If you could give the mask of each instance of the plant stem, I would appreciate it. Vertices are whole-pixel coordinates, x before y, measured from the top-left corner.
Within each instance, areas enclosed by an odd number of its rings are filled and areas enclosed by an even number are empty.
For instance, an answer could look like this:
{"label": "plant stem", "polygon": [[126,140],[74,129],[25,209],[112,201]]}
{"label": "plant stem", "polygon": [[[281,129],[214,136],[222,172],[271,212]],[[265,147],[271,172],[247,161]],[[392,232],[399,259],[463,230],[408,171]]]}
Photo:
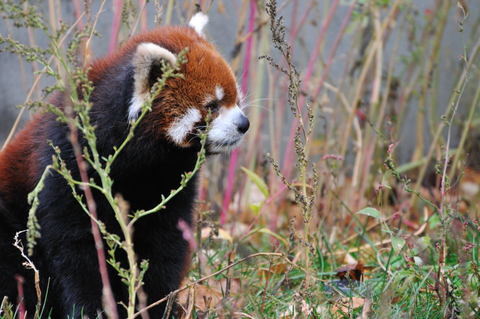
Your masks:
{"label": "plant stem", "polygon": [[[248,88],[249,80],[249,71],[251,62],[253,43],[253,31],[255,26],[256,10],[256,0],[250,0],[250,8],[248,26],[248,33],[249,35],[246,41],[245,57],[244,62],[242,78],[241,83],[241,88],[240,88],[242,92],[247,92]],[[229,167],[228,168],[227,183],[225,191],[222,205],[222,209],[220,213],[220,224],[224,224],[226,221],[226,217],[228,210],[232,197],[233,190],[235,182],[235,174],[237,163],[239,156],[239,148],[233,150],[230,159]]]}
{"label": "plant stem", "polygon": [[281,253],[267,252],[262,252],[258,253],[255,253],[247,256],[237,261],[232,263],[225,267],[215,272],[203,277],[172,292],[167,296],[151,304],[137,312],[132,319],[138,317],[142,313],[168,300],[170,295],[175,295],[182,291],[194,286],[208,279],[216,276],[222,273],[239,264],[244,262],[249,259],[261,256],[273,256],[280,257],[285,256]]}
{"label": "plant stem", "polygon": [[112,2],[113,14],[112,29],[111,30],[108,51],[110,53],[114,52],[117,46],[118,40],[122,19],[122,14],[123,0],[113,0]]}
{"label": "plant stem", "polygon": [[470,109],[468,114],[467,119],[464,125],[460,140],[455,153],[454,159],[452,163],[451,168],[449,175],[449,180],[453,180],[459,163],[460,157],[463,153],[463,149],[468,136],[469,131],[472,127],[472,123],[475,112],[480,101],[480,85],[476,91],[473,101],[471,102]]}
{"label": "plant stem", "polygon": [[[467,77],[473,65],[479,51],[480,47],[480,38],[475,44],[472,49],[469,55],[467,60],[466,65],[455,87],[454,92],[451,96],[445,114],[448,115],[452,111],[455,106],[458,93],[463,92],[463,88],[467,79]],[[442,132],[445,127],[445,121],[441,121],[438,126],[435,134],[430,145],[429,151],[428,151],[425,162],[422,166],[419,172],[418,177],[414,189],[414,191],[418,192],[424,177],[428,168],[428,165],[433,155],[434,151]],[[412,207],[415,203],[417,197],[413,196],[411,200]]]}
{"label": "plant stem", "polygon": [[[98,225],[94,221],[93,219],[90,219],[92,232],[94,238],[98,261],[100,274],[103,288],[103,293],[107,310],[107,315],[111,318],[115,319],[118,318],[118,314],[116,304],[110,282],[104,249],[103,242]],[[79,169],[80,176],[83,183],[85,183],[83,188],[89,212],[93,217],[98,220],[95,201],[91,189],[88,185],[89,181],[87,170],[87,165],[83,158],[81,148],[78,139],[78,130],[71,120],[69,122],[70,136],[70,140],[72,144],[75,155],[76,162]]]}

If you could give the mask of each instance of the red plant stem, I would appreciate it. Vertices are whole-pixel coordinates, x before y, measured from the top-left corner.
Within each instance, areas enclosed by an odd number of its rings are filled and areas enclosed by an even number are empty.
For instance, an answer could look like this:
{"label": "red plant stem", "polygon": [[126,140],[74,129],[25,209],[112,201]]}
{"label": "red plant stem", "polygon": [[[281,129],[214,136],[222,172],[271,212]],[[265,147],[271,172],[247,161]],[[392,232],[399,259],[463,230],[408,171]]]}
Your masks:
{"label": "red plant stem", "polygon": [[[82,4],[84,3],[79,0],[73,0],[74,9],[74,13],[76,21],[78,21],[76,28],[79,31],[83,31],[85,26],[83,22],[83,15],[88,12],[89,10],[84,9],[84,11],[87,11],[87,12],[82,12]],[[80,56],[83,60],[83,65],[86,66],[89,62],[90,57],[88,45],[87,44],[88,42],[86,38],[82,37],[80,41],[79,52]],[[87,23],[90,23],[90,20],[88,16],[87,19]]]}
{"label": "red plant stem", "polygon": [[[304,25],[312,8],[315,4],[314,0],[311,0],[309,4],[303,13],[298,23],[297,24],[298,5],[298,1],[294,1],[291,16],[291,27],[289,35],[289,42],[291,45],[291,54],[293,55],[295,48],[296,41],[295,40],[298,34]],[[280,83],[281,88],[279,92],[282,92],[277,103],[276,109],[278,110],[277,123],[283,123],[285,115],[286,103],[288,93],[286,80]],[[280,196],[287,187],[277,179],[275,174],[272,171],[269,178],[270,182],[270,188],[274,193],[277,188],[282,189],[278,193]],[[279,210],[273,210],[270,216],[270,229],[275,233],[279,217]],[[281,139],[280,134],[281,130],[277,130],[275,133],[275,141],[280,141]],[[278,142],[277,142],[274,149],[279,149]],[[271,204],[267,201],[264,207]],[[275,125],[278,127],[283,127],[280,125]],[[274,72],[279,73],[276,69]]]}
{"label": "red plant stem", "polygon": [[26,312],[24,300],[24,288],[23,290],[24,279],[23,277],[19,275],[15,275],[15,278],[17,282],[17,295],[18,293],[17,299],[19,318],[21,319],[25,319],[26,317]]}
{"label": "red plant stem", "polygon": [[[289,189],[282,183],[279,188],[280,188],[277,192],[273,194],[268,198],[266,199],[265,203],[262,207],[260,214],[264,211],[265,208],[269,207],[273,207],[274,203],[275,202],[279,203],[281,202],[285,192]],[[278,211],[280,211],[276,208],[272,209],[273,214],[271,216],[269,225],[270,229],[271,230],[275,232],[277,230],[278,224],[279,215]]]}
{"label": "red plant stem", "polygon": [[108,51],[111,53],[116,49],[118,41],[118,37],[121,24],[121,16],[123,4],[123,0],[113,0],[113,10],[114,14],[113,15],[112,26]]}
{"label": "red plant stem", "polygon": [[242,92],[247,92],[248,88],[249,74],[250,65],[252,53],[253,41],[253,33],[255,25],[256,8],[256,4],[255,0],[251,0],[250,3],[249,21],[248,30],[249,37],[246,41],[246,49],[243,72],[242,76],[241,87]]}
{"label": "red plant stem", "polygon": [[291,16],[292,17],[291,22],[291,35],[295,28],[297,15],[298,5],[298,0],[293,0]]}
{"label": "red plant stem", "polygon": [[141,10],[140,15],[140,28],[141,32],[143,32],[147,30],[147,17],[146,4],[146,0],[138,0],[138,6],[140,9]]}
{"label": "red plant stem", "polygon": [[88,184],[89,180],[87,169],[87,165],[83,158],[81,147],[78,140],[78,131],[76,126],[71,122],[69,123],[70,135],[70,139],[74,152],[77,165],[79,169],[81,180],[84,184],[82,188],[85,195],[87,205],[91,218],[90,217],[91,225],[91,229],[94,239],[97,255],[100,273],[103,289],[103,294],[108,316],[109,318],[118,319],[118,314],[117,309],[109,278],[103,243],[100,231],[96,222],[97,218],[97,207],[91,189]]}
{"label": "red plant stem", "polygon": [[80,18],[81,18],[81,13],[82,9],[81,8],[81,4],[80,0],[73,0],[74,10],[74,12],[76,20],[78,20],[77,29],[79,30],[83,30],[84,27],[83,22]]}
{"label": "red plant stem", "polygon": [[[316,4],[314,0],[311,0],[309,4],[303,13],[298,23],[296,18],[298,7],[298,3],[296,0],[293,5],[291,25],[291,28],[289,36],[289,41],[291,44],[291,50],[292,56],[295,49],[296,40],[295,40],[298,34],[305,24],[310,13],[315,4]],[[285,114],[287,95],[287,84],[285,80],[281,84],[280,92],[282,92],[277,103],[278,114],[277,119],[278,119],[277,123],[283,123]],[[270,221],[270,229],[275,232],[278,218],[278,213],[275,209],[271,216]],[[270,183],[271,189],[277,189],[277,187],[279,180],[275,178],[277,176],[273,173],[271,174]],[[286,189],[284,184],[280,182],[280,190],[277,195],[281,196]],[[279,141],[281,140],[281,130],[277,130],[275,137],[275,141]],[[277,142],[276,149],[280,149],[279,148],[278,142]],[[275,72],[279,73],[277,69]],[[282,125],[276,125],[280,127]]]}
{"label": "red plant stem", "polygon": [[[241,91],[246,93],[248,88],[249,72],[251,60],[253,44],[253,33],[255,25],[256,9],[256,4],[255,0],[250,0],[250,6],[248,28],[248,38],[246,39],[245,60],[244,58],[243,72],[241,82]],[[231,202],[235,179],[235,173],[238,159],[239,155],[239,150],[238,148],[232,151],[232,152],[228,169],[227,182],[226,188],[222,205],[222,209],[220,215],[220,224],[224,224],[226,220],[226,214],[228,210],[229,203]]]}
{"label": "red plant stem", "polygon": [[[291,25],[291,28],[289,36],[289,41],[291,46],[291,50],[292,56],[295,49],[296,39],[298,34],[305,24],[313,6],[315,5],[315,1],[311,0],[308,6],[305,10],[303,14],[298,23],[296,18],[298,7],[298,3],[296,0],[293,5]],[[278,102],[276,103],[278,111],[278,123],[283,123],[285,111],[288,92],[287,88],[288,84],[286,81],[282,81],[280,91],[282,93],[280,97]],[[280,141],[281,137],[277,134],[275,137],[275,141]],[[276,69],[275,71],[279,77],[281,73]]]}
{"label": "red plant stem", "polygon": [[[307,65],[306,72],[302,80],[302,91],[306,91],[310,79],[313,73],[315,64],[318,62],[318,58],[320,54],[320,49],[325,38],[326,33],[335,13],[340,0],[334,0],[334,1],[328,12],[327,16],[322,25],[314,49],[311,54]],[[289,180],[293,166],[293,149],[295,133],[299,122],[296,117],[292,122],[287,146],[285,151],[283,163],[283,175]],[[305,95],[300,95],[298,102],[299,117],[300,116],[305,102]]]}
{"label": "red plant stem", "polygon": [[349,9],[342,22],[339,32],[331,49],[329,55],[327,62],[320,81],[317,87],[312,96],[312,100],[316,100],[316,99],[320,93],[326,78],[329,74],[330,68],[333,63],[333,60],[336,54],[336,52],[343,37],[347,26],[350,21],[352,14],[356,4],[357,0],[356,0],[350,5]]}
{"label": "red plant stem", "polygon": [[194,233],[191,227],[185,220],[181,219],[180,218],[177,224],[177,228],[182,232],[182,236],[184,240],[188,243],[190,251],[192,252],[196,250],[197,246],[195,239]]}
{"label": "red plant stem", "polygon": [[316,3],[312,0],[309,4],[307,8],[305,10],[297,25],[295,22],[297,20],[292,18],[292,25],[290,35],[290,40],[292,43],[292,48],[293,46],[296,38],[299,32],[305,24],[307,20],[307,18],[311,12],[311,10],[315,4]]}

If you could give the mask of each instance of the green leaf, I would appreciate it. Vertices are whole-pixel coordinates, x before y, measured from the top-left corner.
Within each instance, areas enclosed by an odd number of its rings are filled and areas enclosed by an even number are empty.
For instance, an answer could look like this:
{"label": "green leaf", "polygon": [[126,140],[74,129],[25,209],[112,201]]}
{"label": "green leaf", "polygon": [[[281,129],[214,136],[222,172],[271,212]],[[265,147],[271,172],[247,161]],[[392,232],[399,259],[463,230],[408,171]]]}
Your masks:
{"label": "green leaf", "polygon": [[246,173],[248,177],[259,189],[265,197],[269,197],[269,192],[268,187],[262,178],[259,176],[254,172],[244,167],[241,167],[242,170]]}
{"label": "green leaf", "polygon": [[430,237],[428,236],[425,236],[421,237],[421,239],[422,243],[423,241],[423,245],[425,245],[425,247],[429,247],[432,246],[432,241]]}
{"label": "green leaf", "polygon": [[392,236],[391,240],[392,246],[395,252],[399,252],[404,246],[406,242],[405,241],[403,238],[395,236]]}
{"label": "green leaf", "polygon": [[252,211],[257,215],[259,214],[261,206],[257,204],[250,204],[249,206]]}
{"label": "green leaf", "polygon": [[439,215],[437,214],[435,214],[431,216],[428,221],[428,225],[430,229],[434,229],[441,225],[441,220]]}
{"label": "green leaf", "polygon": [[381,214],[377,209],[370,207],[366,207],[357,212],[357,214],[361,214],[372,217],[377,219],[381,219],[382,218]]}
{"label": "green leaf", "polygon": [[271,236],[282,242],[284,245],[288,247],[288,241],[282,236],[274,232],[267,228],[262,228],[258,230],[258,232],[266,234]]}

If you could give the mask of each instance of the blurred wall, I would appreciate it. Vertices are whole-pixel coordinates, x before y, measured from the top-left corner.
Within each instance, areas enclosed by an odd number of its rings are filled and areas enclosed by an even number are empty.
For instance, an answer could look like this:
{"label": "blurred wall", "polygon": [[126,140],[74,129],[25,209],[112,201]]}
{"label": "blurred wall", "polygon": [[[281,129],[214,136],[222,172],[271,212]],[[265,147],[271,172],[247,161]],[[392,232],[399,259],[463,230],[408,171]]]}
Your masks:
{"label": "blurred wall", "polygon": [[[2,145],[19,111],[16,106],[25,102],[25,98],[32,84],[32,66],[11,53],[0,53],[0,145]],[[439,110],[444,109],[451,93],[454,77],[449,75],[458,73],[460,67],[458,62],[460,56],[464,54],[464,46],[472,36],[469,32],[474,24],[479,20],[480,12],[480,1],[470,1],[470,16],[464,26],[464,32],[459,32],[454,10],[450,16],[445,36],[442,44],[440,70],[440,90],[438,100],[441,104]],[[207,25],[207,36],[218,46],[223,55],[229,59],[234,49],[234,43],[237,33],[238,13],[242,4],[240,0],[224,1],[215,1],[209,13],[211,22]],[[295,61],[301,71],[305,65],[313,45],[313,41],[318,31],[321,18],[326,14],[322,9],[325,1],[319,1],[319,6],[312,10],[307,24],[301,36],[298,52],[295,56]],[[106,6],[98,22],[97,29],[102,37],[96,37],[93,42],[94,53],[98,58],[107,52],[108,42],[112,18],[112,12],[111,1],[106,1]],[[331,79],[337,79],[344,71],[344,62],[351,48],[352,37],[348,33],[340,46],[331,71]],[[403,158],[409,153],[409,144],[414,144],[416,108],[414,104],[409,110],[402,138],[406,143],[401,143]],[[327,34],[326,49],[323,55],[325,60],[328,53],[328,46],[333,43],[350,1],[342,1],[341,6],[334,18],[331,29]],[[29,40],[27,32],[23,29],[17,29],[2,20],[0,24],[0,34],[9,35],[22,42],[28,44]],[[186,6],[191,1],[177,1],[173,14],[173,23],[185,24]],[[74,19],[74,10],[71,1],[60,1],[62,17],[67,23],[72,23]],[[423,19],[422,14],[433,6],[434,0],[412,0],[413,4],[419,10],[418,20]],[[155,10],[151,0],[147,7],[149,27],[153,26]],[[407,50],[407,29],[397,29],[406,44],[399,47],[400,55]],[[46,38],[37,32],[34,37],[38,47],[45,47],[48,42]],[[288,5],[282,9],[281,14],[285,16],[285,22],[290,22],[290,11]],[[40,2],[41,11],[48,17],[48,1]],[[308,2],[301,0],[298,12],[303,12]],[[97,12],[100,1],[93,1],[93,13]],[[31,116],[26,112],[22,119],[22,124]],[[38,90],[33,96],[34,99],[41,98],[41,94]],[[40,87],[50,84],[49,80],[43,80]],[[386,55],[390,48],[386,47]],[[253,63],[259,63],[256,59]]]}

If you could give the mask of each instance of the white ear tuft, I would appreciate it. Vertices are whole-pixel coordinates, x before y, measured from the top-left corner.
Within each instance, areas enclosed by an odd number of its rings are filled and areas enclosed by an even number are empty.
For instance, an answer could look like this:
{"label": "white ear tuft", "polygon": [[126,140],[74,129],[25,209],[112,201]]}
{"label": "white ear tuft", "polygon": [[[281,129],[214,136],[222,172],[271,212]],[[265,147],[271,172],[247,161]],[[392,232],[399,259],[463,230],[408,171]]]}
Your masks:
{"label": "white ear tuft", "polygon": [[137,117],[142,105],[147,99],[150,92],[149,78],[154,64],[158,64],[159,60],[165,60],[174,65],[176,64],[176,56],[170,51],[154,43],[140,43],[138,46],[132,60],[132,63],[134,67],[134,90],[129,110],[129,114],[128,117],[129,121],[133,120]]}
{"label": "white ear tuft", "polygon": [[135,62],[146,63],[144,62],[151,63],[163,59],[167,60],[170,64],[176,64],[176,58],[174,54],[170,51],[156,44],[148,42],[146,42],[138,45],[136,52],[133,59],[133,62],[136,68],[138,64]]}
{"label": "white ear tuft", "polygon": [[199,12],[192,16],[192,17],[189,22],[189,26],[193,28],[200,36],[205,37],[203,30],[209,20],[208,16],[201,12]]}

